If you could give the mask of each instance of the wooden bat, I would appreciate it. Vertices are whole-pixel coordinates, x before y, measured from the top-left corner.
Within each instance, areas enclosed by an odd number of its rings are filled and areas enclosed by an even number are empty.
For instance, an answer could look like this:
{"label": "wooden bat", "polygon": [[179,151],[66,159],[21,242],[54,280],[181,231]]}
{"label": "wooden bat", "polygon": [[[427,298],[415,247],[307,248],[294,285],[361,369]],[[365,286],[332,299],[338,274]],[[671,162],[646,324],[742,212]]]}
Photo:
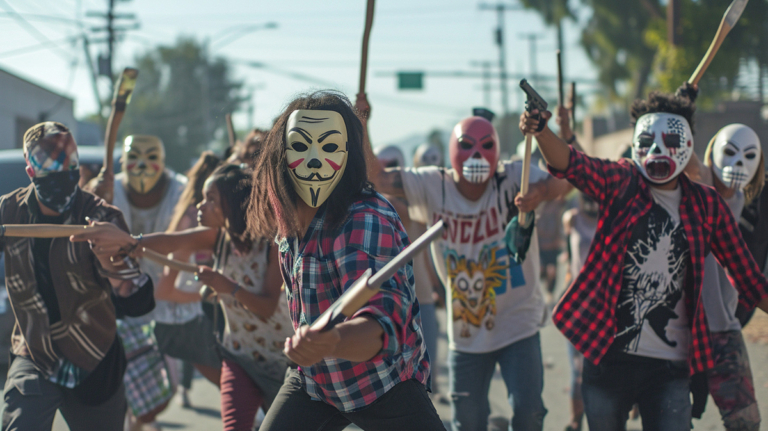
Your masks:
{"label": "wooden bat", "polygon": [[102,168],[97,177],[89,183],[87,189],[111,204],[114,196],[114,156],[113,156],[118,130],[127,106],[130,102],[135,87],[138,74],[138,70],[133,68],[125,68],[121,76],[116,85],[112,103],[112,107],[105,131],[105,154]]}
{"label": "wooden bat", "polygon": [[[48,238],[60,238],[82,233],[84,230],[97,231],[103,228],[99,226],[76,225],[40,224],[8,224],[6,225],[0,225],[0,236],[15,237]],[[193,273],[197,272],[197,266],[189,263],[170,259],[163,255],[147,248],[143,248],[144,256],[145,257],[157,263],[171,268],[177,270]]]}
{"label": "wooden bat", "polygon": [[721,21],[715,36],[708,49],[705,55],[687,82],[693,85],[697,85],[700,80],[719,49],[726,36],[735,25],[742,14],[749,0],[734,0],[726,11]]}
{"label": "wooden bat", "polygon": [[440,220],[399,254],[373,275],[370,268],[341,295],[312,325],[312,329],[327,331],[351,316],[361,308],[379,291],[379,287],[393,276],[398,270],[409,262],[432,242],[440,236],[444,228],[443,220]]}
{"label": "wooden bat", "polygon": [[85,230],[96,230],[101,229],[97,226],[79,225],[38,224],[7,224],[5,225],[0,225],[0,236],[15,237],[48,238],[57,238],[68,237],[72,235],[81,233]]}
{"label": "wooden bat", "polygon": [[234,127],[232,121],[231,114],[229,113],[225,116],[228,135],[229,148],[234,149],[236,144],[236,137]]}
{"label": "wooden bat", "polygon": [[557,61],[557,71],[558,93],[558,104],[563,107],[565,102],[564,93],[563,78],[561,56],[561,52],[559,49],[556,51]]}
{"label": "wooden bat", "polygon": [[358,94],[365,94],[367,69],[369,38],[373,20],[375,0],[367,0],[366,19],[363,37],[362,48],[361,65],[359,83],[359,90]]}

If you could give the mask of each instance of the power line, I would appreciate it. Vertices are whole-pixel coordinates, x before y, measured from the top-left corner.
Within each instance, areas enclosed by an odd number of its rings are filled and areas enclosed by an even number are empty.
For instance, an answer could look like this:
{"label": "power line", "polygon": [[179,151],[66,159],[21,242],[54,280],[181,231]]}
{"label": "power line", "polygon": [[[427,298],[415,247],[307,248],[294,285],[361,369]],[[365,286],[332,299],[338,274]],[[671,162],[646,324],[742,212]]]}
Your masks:
{"label": "power line", "polygon": [[50,49],[51,44],[57,48],[61,48],[60,46],[52,41],[22,16],[10,5],[4,0],[0,0],[0,7],[6,10],[11,17],[29,33],[41,43],[49,43],[46,47],[56,54],[67,61],[71,61],[71,58],[63,54],[57,49]]}

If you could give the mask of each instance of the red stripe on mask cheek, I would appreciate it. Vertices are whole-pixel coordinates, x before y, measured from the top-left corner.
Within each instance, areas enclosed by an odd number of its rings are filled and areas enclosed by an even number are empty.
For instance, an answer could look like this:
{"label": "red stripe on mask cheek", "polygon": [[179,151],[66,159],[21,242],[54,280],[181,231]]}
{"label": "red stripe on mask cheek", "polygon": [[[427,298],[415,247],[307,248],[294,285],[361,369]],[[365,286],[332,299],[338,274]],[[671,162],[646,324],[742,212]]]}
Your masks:
{"label": "red stripe on mask cheek", "polygon": [[287,166],[291,169],[294,169],[299,165],[306,159],[303,158],[301,159],[299,159],[292,163]]}
{"label": "red stripe on mask cheek", "polygon": [[335,163],[331,160],[329,159],[325,159],[334,170],[336,171],[340,170],[341,166]]}
{"label": "red stripe on mask cheek", "polygon": [[129,163],[131,164],[127,164],[126,166],[128,170],[133,170],[136,165],[136,163]]}

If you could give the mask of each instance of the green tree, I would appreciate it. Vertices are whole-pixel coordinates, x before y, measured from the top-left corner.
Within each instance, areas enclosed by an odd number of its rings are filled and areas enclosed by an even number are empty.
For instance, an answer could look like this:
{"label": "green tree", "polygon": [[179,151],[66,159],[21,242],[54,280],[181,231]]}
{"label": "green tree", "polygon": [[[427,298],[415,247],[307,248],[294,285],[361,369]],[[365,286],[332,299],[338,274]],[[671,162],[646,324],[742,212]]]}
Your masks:
{"label": "green tree", "polygon": [[[680,0],[680,31],[681,43],[677,46],[670,45],[667,40],[666,5],[668,0],[645,0],[627,1],[605,0],[579,0],[580,6],[590,8],[592,14],[582,29],[581,43],[587,55],[598,70],[598,79],[608,91],[611,97],[632,99],[645,96],[648,87],[672,92],[684,81],[688,79],[712,41],[720,21],[731,0]],[[768,67],[768,0],[754,0],[749,2],[743,15],[726,39],[700,84],[705,91],[703,101],[733,90],[740,67],[745,62],[754,62],[765,72]],[[566,0],[549,0],[543,1],[523,0],[523,4],[538,11],[547,24],[556,25],[558,20],[573,15]]]}
{"label": "green tree", "polygon": [[135,91],[121,127],[121,135],[138,134],[152,134],[160,137],[165,144],[168,165],[177,171],[184,172],[201,151],[215,145],[215,137],[225,133],[225,114],[234,111],[243,100],[239,94],[243,83],[231,79],[231,67],[224,59],[211,57],[205,46],[189,38],[180,38],[174,46],[161,46],[136,57],[136,66],[140,72]]}

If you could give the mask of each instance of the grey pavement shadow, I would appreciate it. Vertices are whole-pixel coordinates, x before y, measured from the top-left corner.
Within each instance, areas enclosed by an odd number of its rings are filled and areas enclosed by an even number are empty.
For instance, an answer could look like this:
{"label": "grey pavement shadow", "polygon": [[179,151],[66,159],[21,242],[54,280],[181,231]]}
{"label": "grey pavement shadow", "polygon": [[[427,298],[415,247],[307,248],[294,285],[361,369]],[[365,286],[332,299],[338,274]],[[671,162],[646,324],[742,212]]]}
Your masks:
{"label": "grey pavement shadow", "polygon": [[177,423],[168,422],[160,421],[156,421],[157,425],[161,427],[163,429],[181,429],[186,428],[186,425]]}
{"label": "grey pavement shadow", "polygon": [[212,408],[200,407],[192,407],[187,410],[191,410],[201,415],[217,418],[221,418],[221,414],[220,410]]}

